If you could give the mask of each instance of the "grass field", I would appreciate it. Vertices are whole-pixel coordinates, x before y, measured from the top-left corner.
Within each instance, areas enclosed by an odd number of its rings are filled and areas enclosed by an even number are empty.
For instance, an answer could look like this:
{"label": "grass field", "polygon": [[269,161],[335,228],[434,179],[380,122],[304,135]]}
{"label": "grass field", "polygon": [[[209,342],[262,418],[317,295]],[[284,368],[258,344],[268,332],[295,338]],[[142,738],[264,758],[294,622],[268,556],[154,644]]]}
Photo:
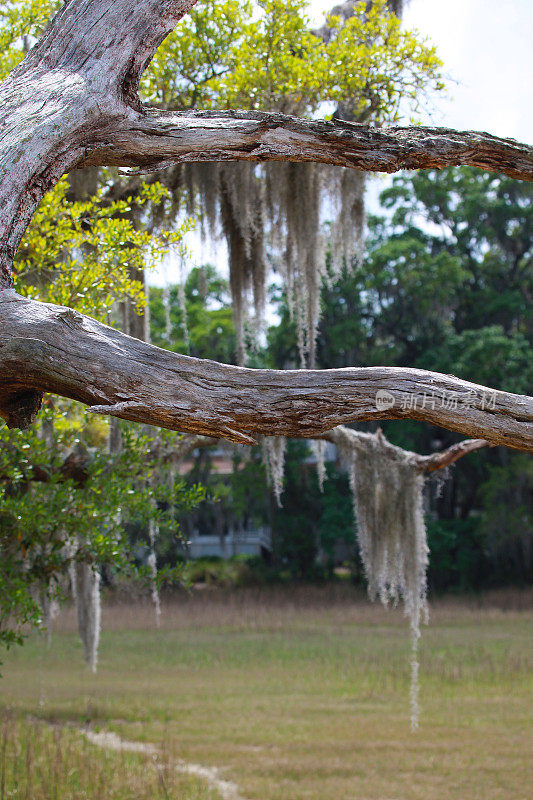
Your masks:
{"label": "grass field", "polygon": [[[154,630],[151,611],[147,606],[108,605],[104,609],[99,675],[93,676],[84,668],[72,611],[66,611],[56,624],[50,651],[38,636],[5,658],[0,686],[0,704],[22,719],[30,713],[54,722],[73,722],[113,731],[128,739],[162,744],[168,758],[218,767],[222,776],[237,783],[241,796],[250,800],[452,800],[530,800],[532,783],[533,706],[532,647],[533,614],[531,594],[497,595],[480,602],[448,601],[435,605],[421,644],[421,717],[419,730],[412,734],[409,724],[409,637],[402,614],[370,605],[346,587],[321,589],[239,591],[229,595],[207,591],[165,603],[162,628]],[[169,798],[214,798],[201,782],[182,776],[191,783],[169,787]],[[132,786],[121,798],[145,797]],[[89,792],[71,797],[112,797]]]}
{"label": "grass field", "polygon": [[84,736],[72,726],[51,725],[38,719],[18,715],[4,711],[0,716],[0,797],[28,800],[134,800],[150,800],[170,797],[182,800],[219,800],[219,795],[211,790],[205,781],[181,774],[177,771],[165,753],[141,755],[124,751],[116,752],[93,747]]}

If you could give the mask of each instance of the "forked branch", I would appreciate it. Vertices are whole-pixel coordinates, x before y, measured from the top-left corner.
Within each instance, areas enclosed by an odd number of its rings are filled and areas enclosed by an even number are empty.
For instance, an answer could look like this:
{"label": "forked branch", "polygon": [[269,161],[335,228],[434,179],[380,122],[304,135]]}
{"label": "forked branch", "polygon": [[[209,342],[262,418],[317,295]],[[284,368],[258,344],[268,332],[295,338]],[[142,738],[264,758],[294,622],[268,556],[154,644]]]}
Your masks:
{"label": "forked branch", "polygon": [[419,471],[427,474],[447,467],[466,455],[481,449],[495,445],[486,439],[467,439],[453,445],[442,451],[425,456],[412,452],[406,451],[399,447],[394,445],[387,440],[379,427],[375,434],[348,429],[343,426],[340,426],[323,434],[319,438],[337,445],[342,445],[344,440],[349,437],[353,445],[357,446],[358,441],[363,442],[373,437],[378,437],[382,449],[392,460],[409,461],[418,467]]}
{"label": "forked branch", "polygon": [[[371,437],[378,438],[381,446],[391,459],[404,462],[407,460],[416,465],[422,473],[430,473],[446,468],[467,455],[478,450],[495,446],[485,439],[466,439],[451,446],[442,451],[438,451],[426,456],[413,452],[405,450],[389,442],[384,435],[381,428],[377,429],[376,433],[368,433],[357,430],[349,429],[344,426],[338,426],[333,429],[313,438],[330,442],[336,445],[342,445],[346,437],[350,437],[354,445],[359,440],[363,442]],[[194,435],[183,437],[179,444],[168,449],[157,449],[158,458],[165,462],[172,461],[179,462],[185,460],[195,449],[215,446],[219,443],[216,438]]]}

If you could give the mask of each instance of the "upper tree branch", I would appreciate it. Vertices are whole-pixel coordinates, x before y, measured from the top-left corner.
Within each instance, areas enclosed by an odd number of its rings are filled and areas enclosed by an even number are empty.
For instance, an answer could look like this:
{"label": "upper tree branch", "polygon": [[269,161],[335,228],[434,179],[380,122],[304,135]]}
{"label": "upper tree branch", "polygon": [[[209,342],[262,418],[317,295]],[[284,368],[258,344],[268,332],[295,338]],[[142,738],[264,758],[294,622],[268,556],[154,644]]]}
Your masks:
{"label": "upper tree branch", "polygon": [[79,165],[113,165],[154,169],[179,161],[211,161],[234,160],[263,161],[311,161],[372,171],[391,173],[403,169],[440,168],[462,164],[502,173],[514,178],[533,181],[533,147],[479,132],[461,132],[444,128],[414,127],[377,128],[339,120],[327,122],[303,120],[276,113],[258,112],[163,112],[145,108],[141,113],[102,129],[91,144],[91,150]]}

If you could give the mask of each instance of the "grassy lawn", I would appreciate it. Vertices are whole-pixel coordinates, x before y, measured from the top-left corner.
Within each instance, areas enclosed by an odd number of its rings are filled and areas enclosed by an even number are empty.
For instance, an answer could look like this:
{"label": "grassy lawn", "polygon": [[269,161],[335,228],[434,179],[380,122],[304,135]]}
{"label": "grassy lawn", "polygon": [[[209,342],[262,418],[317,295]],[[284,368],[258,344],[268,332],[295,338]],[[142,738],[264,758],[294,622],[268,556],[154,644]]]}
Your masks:
{"label": "grassy lawn", "polygon": [[112,751],[94,747],[73,726],[50,725],[37,719],[17,715],[3,710],[0,716],[0,797],[24,800],[134,800],[151,800],[168,796],[182,800],[219,800],[218,794],[211,792],[205,781],[179,774],[165,755],[143,755]]}
{"label": "grassy lawn", "polygon": [[[242,797],[263,800],[442,800],[478,798],[485,800],[527,800],[530,796],[533,774],[531,767],[533,662],[531,597],[517,594],[486,599],[484,603],[449,602],[436,605],[421,642],[421,717],[419,730],[412,734],[409,724],[409,642],[407,625],[399,611],[386,612],[341,589],[246,590],[226,595],[207,591],[166,603],[162,627],[154,630],[151,610],[143,605],[105,607],[99,673],[95,677],[84,668],[71,610],[58,619],[50,651],[37,636],[5,658],[0,686],[0,704],[18,713],[39,714],[48,720],[87,723],[113,730],[128,739],[162,743],[170,758],[219,767],[221,776],[238,784]],[[199,785],[193,795],[178,787],[168,792],[171,798],[212,797]],[[145,797],[133,789],[123,797]],[[101,797],[91,792],[72,797]]]}

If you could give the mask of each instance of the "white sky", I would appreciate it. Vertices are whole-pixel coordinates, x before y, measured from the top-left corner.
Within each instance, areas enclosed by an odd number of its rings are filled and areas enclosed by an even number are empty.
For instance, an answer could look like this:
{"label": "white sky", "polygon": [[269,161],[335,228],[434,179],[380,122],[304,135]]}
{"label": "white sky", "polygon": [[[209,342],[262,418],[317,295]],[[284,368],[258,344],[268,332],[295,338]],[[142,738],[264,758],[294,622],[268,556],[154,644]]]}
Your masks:
{"label": "white sky", "polygon": [[[496,135],[515,138],[522,142],[533,143],[533,0],[410,0],[405,8],[403,24],[405,28],[415,28],[435,46],[444,64],[444,74],[450,79],[447,94],[434,97],[430,115],[423,119],[423,123],[463,130],[484,130]],[[193,235],[189,240],[193,257],[191,266],[209,260],[223,268],[226,257],[225,245],[218,241],[201,253],[197,238]],[[311,0],[310,8],[314,23],[321,23],[323,12],[328,11],[335,5],[335,0]],[[150,283],[159,285],[178,278],[171,259],[164,270],[150,276]],[[376,207],[378,193],[383,187],[382,181],[376,181],[367,192],[367,206]]]}
{"label": "white sky", "polygon": [[[403,28],[415,28],[435,46],[443,62],[445,75],[458,83],[449,83],[448,100],[439,100],[436,111],[427,122],[431,124],[459,129],[485,130],[496,135],[515,138],[524,142],[533,142],[533,0],[410,0],[405,7]],[[332,6],[331,0],[311,0],[310,6],[317,19]]]}
{"label": "white sky", "polygon": [[[439,113],[435,117],[435,124],[486,131],[496,135],[515,138],[526,143],[533,141],[533,111],[532,98],[533,60],[533,0],[448,0],[438,3],[433,0],[412,0],[405,12],[405,26],[415,27],[436,45],[446,73],[459,83],[450,86],[450,100],[439,104]],[[441,13],[436,9],[444,7],[446,12]]]}

